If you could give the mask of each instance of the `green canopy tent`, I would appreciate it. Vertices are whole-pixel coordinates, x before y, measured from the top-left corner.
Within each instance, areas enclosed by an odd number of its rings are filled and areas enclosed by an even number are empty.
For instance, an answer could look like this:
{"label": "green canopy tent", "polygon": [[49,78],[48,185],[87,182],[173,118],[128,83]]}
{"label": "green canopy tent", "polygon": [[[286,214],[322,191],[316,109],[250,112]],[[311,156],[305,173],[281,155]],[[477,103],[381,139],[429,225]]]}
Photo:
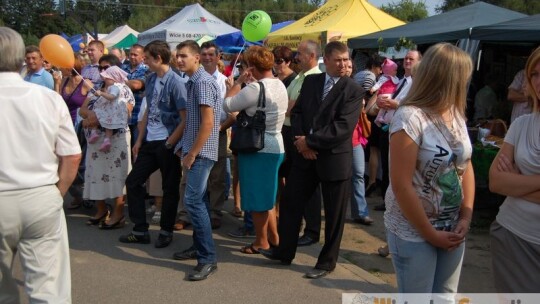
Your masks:
{"label": "green canopy tent", "polygon": [[533,42],[540,42],[540,14],[491,25],[473,28],[471,35],[471,39],[487,41],[522,42],[528,41]]}
{"label": "green canopy tent", "polygon": [[129,35],[128,35],[120,41],[113,46],[121,49],[127,49],[131,48],[132,45],[136,44],[138,40],[136,35],[130,33]]}
{"label": "green canopy tent", "polygon": [[378,48],[380,45],[379,39],[382,39],[382,44],[388,46],[396,44],[401,37],[407,38],[416,44],[429,44],[446,41],[451,41],[468,38],[472,29],[476,27],[498,23],[520,18],[526,17],[527,15],[503,8],[479,1],[475,3],[452,10],[448,12],[433,16],[413,22],[404,25],[358,37],[349,39],[347,44],[351,48]]}

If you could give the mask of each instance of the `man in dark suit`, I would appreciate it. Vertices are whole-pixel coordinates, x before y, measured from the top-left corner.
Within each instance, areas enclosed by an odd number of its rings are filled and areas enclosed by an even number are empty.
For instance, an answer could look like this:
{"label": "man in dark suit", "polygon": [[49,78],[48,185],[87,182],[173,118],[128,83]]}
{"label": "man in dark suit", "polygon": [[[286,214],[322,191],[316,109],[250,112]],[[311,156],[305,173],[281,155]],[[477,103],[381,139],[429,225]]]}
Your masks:
{"label": "man in dark suit", "polygon": [[352,134],[359,117],[364,90],[350,78],[345,75],[347,66],[350,60],[347,46],[340,42],[329,42],[325,48],[324,62],[326,66],[326,73],[306,76],[300,94],[294,107],[291,112],[291,124],[297,152],[293,154],[293,164],[284,193],[284,198],[280,207],[280,218],[279,229],[280,243],[278,248],[259,251],[269,259],[280,260],[284,264],[290,264],[295,256],[304,206],[321,182],[326,222],[325,229],[325,242],[314,269],[306,274],[306,278],[316,279],[324,276],[335,268],[343,232],[347,205],[350,195],[352,168]]}

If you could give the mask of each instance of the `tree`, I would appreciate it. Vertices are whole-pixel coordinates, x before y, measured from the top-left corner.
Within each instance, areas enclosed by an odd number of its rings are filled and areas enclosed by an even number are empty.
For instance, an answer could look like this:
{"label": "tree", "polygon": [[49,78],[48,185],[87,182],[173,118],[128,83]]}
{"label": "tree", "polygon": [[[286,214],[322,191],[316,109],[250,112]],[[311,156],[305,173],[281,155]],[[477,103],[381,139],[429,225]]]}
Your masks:
{"label": "tree", "polygon": [[428,17],[428,13],[427,8],[424,2],[415,2],[412,0],[402,0],[398,3],[393,2],[387,5],[382,5],[381,10],[403,21],[410,22],[422,19]]}
{"label": "tree", "polygon": [[[540,1],[536,0],[483,0],[484,2],[526,14],[531,15],[540,13]],[[436,8],[436,11],[440,13],[446,12],[475,2],[477,2],[473,0],[445,0],[442,4]]]}
{"label": "tree", "polygon": [[57,13],[57,8],[54,0],[5,0],[2,5],[2,20],[5,25],[19,32],[27,44],[35,44],[43,35],[50,33],[58,33],[63,31],[64,27],[62,19]]}

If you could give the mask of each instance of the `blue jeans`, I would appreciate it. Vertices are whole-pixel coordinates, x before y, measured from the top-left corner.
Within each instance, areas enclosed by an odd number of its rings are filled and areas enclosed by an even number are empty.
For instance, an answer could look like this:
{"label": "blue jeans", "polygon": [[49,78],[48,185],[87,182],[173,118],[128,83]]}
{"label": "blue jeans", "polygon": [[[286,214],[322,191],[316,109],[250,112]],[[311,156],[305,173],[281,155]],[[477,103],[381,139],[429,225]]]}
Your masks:
{"label": "blue jeans", "polygon": [[441,248],[437,248],[426,242],[416,242],[406,241],[400,238],[392,232],[387,231],[387,239],[389,250],[392,255],[392,261],[395,269],[399,293],[456,293],[457,291],[465,247],[465,242],[451,252]]}
{"label": "blue jeans", "polygon": [[224,197],[225,195],[225,200],[227,200],[230,194],[231,182],[232,184],[231,175],[231,163],[230,158],[227,157],[226,162],[226,166],[225,185],[225,190]]}
{"label": "blue jeans", "polygon": [[352,176],[351,180],[352,182],[351,204],[351,215],[354,220],[359,218],[368,216],[369,214],[365,197],[364,173],[365,169],[365,160],[363,147],[360,144],[353,148]]}
{"label": "blue jeans", "polygon": [[197,257],[198,263],[202,264],[217,263],[216,252],[211,227],[208,202],[203,199],[207,188],[207,181],[211,170],[215,162],[205,158],[196,158],[190,170],[186,170],[187,176],[187,182],[185,191],[184,202],[185,207],[190,217],[193,228],[193,239],[194,245],[197,250]]}

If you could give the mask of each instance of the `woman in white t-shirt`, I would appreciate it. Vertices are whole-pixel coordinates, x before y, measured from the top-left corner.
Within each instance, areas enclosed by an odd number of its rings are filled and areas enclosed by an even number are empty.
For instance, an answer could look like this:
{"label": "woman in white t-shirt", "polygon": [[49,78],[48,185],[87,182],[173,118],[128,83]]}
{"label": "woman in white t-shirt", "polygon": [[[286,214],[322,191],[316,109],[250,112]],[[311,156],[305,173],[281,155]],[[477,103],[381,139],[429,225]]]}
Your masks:
{"label": "woman in white t-shirt", "polygon": [[[239,152],[237,157],[238,161],[238,172],[240,184],[241,205],[243,210],[251,212],[256,236],[254,242],[241,248],[241,252],[245,254],[258,254],[260,249],[270,249],[270,247],[279,245],[279,238],[277,230],[277,219],[275,207],[278,179],[278,170],[284,158],[284,148],[281,130],[284,121],[288,103],[287,91],[281,80],[273,77],[272,70],[274,63],[274,54],[261,46],[251,46],[243,55],[248,64],[248,68],[239,77],[236,82],[228,81],[226,96],[223,105],[225,112],[229,113],[238,112],[244,110],[249,116],[253,116],[258,109],[263,110],[266,116],[265,125],[264,148],[254,153]],[[265,105],[262,109],[258,107],[259,94],[262,87],[264,89]],[[247,83],[250,79],[254,79],[258,82],[252,82],[241,89],[241,83]]]}
{"label": "woman in white t-shirt", "polygon": [[511,124],[502,147],[492,164],[489,175],[489,185],[491,191],[507,196],[491,228],[491,246],[493,270],[497,292],[504,293],[537,293],[540,289],[540,284],[538,277],[540,270],[540,112],[540,47],[531,54],[528,60],[524,71],[527,84],[527,91],[533,102],[533,112],[519,117]]}
{"label": "woman in white t-shirt", "polygon": [[[441,43],[431,47],[426,53],[419,65],[409,93],[396,112],[390,125],[390,184],[386,196],[386,211],[384,217],[389,247],[397,277],[398,291],[402,293],[446,293],[442,298],[452,298],[457,289],[464,252],[464,240],[470,224],[474,199],[474,175],[470,161],[472,149],[468,136],[464,118],[467,84],[472,72],[472,61],[467,53],[448,43]],[[447,301],[441,298],[437,303]]]}

